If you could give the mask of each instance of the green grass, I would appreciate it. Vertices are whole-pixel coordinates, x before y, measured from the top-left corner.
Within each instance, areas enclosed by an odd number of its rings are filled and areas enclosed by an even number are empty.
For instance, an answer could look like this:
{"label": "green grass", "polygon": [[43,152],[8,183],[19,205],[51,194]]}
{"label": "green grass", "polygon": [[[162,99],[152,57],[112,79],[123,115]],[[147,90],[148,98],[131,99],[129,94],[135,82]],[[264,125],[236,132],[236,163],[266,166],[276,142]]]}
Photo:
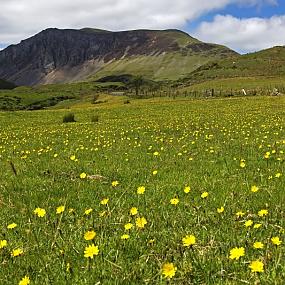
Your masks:
{"label": "green grass", "polygon": [[117,60],[106,65],[103,69],[99,71],[93,76],[89,77],[90,80],[98,79],[110,75],[117,75],[126,74],[141,75],[147,78],[158,80],[174,80],[184,76],[188,73],[194,70],[205,63],[209,61],[209,58],[202,55],[193,55],[185,56],[178,52],[176,53],[167,53],[159,55],[153,56],[139,56],[126,58]]}
{"label": "green grass", "polygon": [[214,89],[216,96],[220,96],[219,95],[221,91],[222,96],[232,93],[242,95],[242,89],[244,89],[249,95],[254,92],[258,95],[268,95],[272,94],[275,88],[279,90],[279,92],[284,93],[285,89],[285,76],[279,76],[273,77],[275,76],[267,77],[263,76],[257,77],[251,76],[253,77],[248,77],[228,78],[211,80],[200,83],[194,84],[191,86],[185,87],[178,89],[182,92],[188,92],[193,91],[202,92],[202,93],[208,90]]}
{"label": "green grass", "polygon": [[[0,240],[7,240],[7,245],[0,250],[1,265],[0,284],[17,284],[25,276],[29,276],[32,284],[248,284],[282,284],[285,277],[284,252],[284,162],[285,142],[284,137],[285,97],[257,97],[213,100],[176,100],[166,99],[134,100],[126,105],[120,103],[108,104],[93,108],[72,108],[68,110],[49,110],[29,112],[10,112],[0,113],[0,179],[1,227]],[[173,263],[177,270],[174,277],[168,281],[161,273],[164,263]],[[85,247],[93,243],[99,247],[99,254],[92,259],[84,257]],[[229,259],[230,250],[235,247],[245,247],[245,255],[238,260]],[[264,273],[252,273],[248,265],[256,259],[264,263]],[[183,247],[182,239],[187,235],[194,235],[197,243],[192,247]],[[62,119],[67,112],[74,112],[77,123],[63,124]],[[92,229],[97,233],[93,241],[86,241],[83,234]],[[140,230],[135,223],[137,217],[144,217],[148,223]],[[46,214],[42,219],[33,213],[37,207],[45,209]],[[17,248],[23,249],[23,254],[13,258],[10,253]],[[264,249],[254,249],[252,244],[257,241],[264,242]],[[277,236],[283,243],[278,246],[272,244],[271,238]],[[138,215],[132,217],[129,213],[131,207],[138,207]],[[267,209],[269,214],[261,218],[257,213],[262,209]],[[138,186],[145,186],[144,195],[137,195]],[[123,228],[126,223],[133,223],[133,228],[127,231]],[[57,207],[62,205],[66,208],[61,214],[56,213]],[[175,206],[170,203],[171,198],[179,198],[179,203]],[[243,223],[252,219],[253,225],[247,229]],[[99,115],[99,122],[93,123],[90,118],[95,115]],[[11,222],[17,224],[16,229],[6,229]],[[259,187],[259,192],[253,193],[250,188],[255,185]],[[191,186],[190,194],[183,193],[185,186]],[[202,192],[209,192],[208,198],[201,199]],[[127,241],[120,238],[127,232],[130,237]],[[91,179],[93,175],[102,175],[103,179]],[[244,212],[243,218],[235,216],[238,211]],[[105,197],[109,199],[107,205],[100,204]],[[224,206],[225,211],[219,214],[216,209]],[[112,186],[112,181],[119,181],[118,187]],[[81,173],[87,173],[87,178],[80,179]],[[240,167],[241,160],[245,160],[245,168]],[[86,209],[93,209],[89,215],[85,214]],[[259,229],[253,227],[257,224],[262,224]]]}
{"label": "green grass", "polygon": [[12,90],[0,90],[0,110],[31,110],[49,108],[55,106],[67,106],[88,100],[91,102],[93,97],[98,94],[104,94],[105,90],[115,90],[124,86],[121,82],[108,82],[104,83],[92,82],[77,82],[79,83],[46,85],[31,87],[18,87]]}
{"label": "green grass", "polygon": [[275,47],[269,49],[249,54],[243,55],[237,55],[233,57],[209,62],[202,66],[185,77],[182,82],[190,84],[197,83],[205,81],[228,78],[253,77],[278,77],[285,76],[285,47]]}

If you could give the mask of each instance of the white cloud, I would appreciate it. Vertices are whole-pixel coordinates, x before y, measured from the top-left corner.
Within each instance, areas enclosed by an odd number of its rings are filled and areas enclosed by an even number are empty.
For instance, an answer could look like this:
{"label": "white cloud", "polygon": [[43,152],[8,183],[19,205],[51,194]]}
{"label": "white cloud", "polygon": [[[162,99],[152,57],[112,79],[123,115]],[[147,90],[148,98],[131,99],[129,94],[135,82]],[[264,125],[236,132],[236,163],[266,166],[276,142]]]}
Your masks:
{"label": "white cloud", "polygon": [[250,52],[272,47],[278,45],[285,45],[284,31],[285,29],[285,15],[281,16],[274,16],[270,18],[254,18],[242,19],[236,18],[230,15],[223,16],[221,15],[217,15],[212,22],[202,22],[195,33],[195,36],[202,40],[226,45],[238,51],[245,52]]}
{"label": "white cloud", "polygon": [[261,3],[266,4],[276,4],[276,0],[189,0],[88,0],[0,0],[0,43],[15,43],[44,29],[49,27],[68,28],[96,27],[105,29],[116,30],[143,28],[152,28],[156,29],[171,28],[184,28],[188,22],[210,11],[221,9],[230,4],[253,5],[257,6]]}

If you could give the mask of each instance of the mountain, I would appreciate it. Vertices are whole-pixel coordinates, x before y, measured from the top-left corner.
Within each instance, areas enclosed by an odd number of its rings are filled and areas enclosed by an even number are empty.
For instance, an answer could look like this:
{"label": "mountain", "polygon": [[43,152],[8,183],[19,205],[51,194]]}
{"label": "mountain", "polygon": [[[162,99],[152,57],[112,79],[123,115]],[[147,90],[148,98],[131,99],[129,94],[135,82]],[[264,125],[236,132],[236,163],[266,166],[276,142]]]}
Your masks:
{"label": "mountain", "polygon": [[241,78],[250,77],[264,77],[285,76],[285,46],[277,46],[272,48],[271,48],[257,52],[244,55],[237,55],[231,58],[229,58],[211,61],[201,66],[187,75],[184,79],[180,80],[184,83],[188,82],[190,84],[216,79],[233,78],[237,77]]}
{"label": "mountain", "polygon": [[0,52],[0,78],[10,81],[18,85],[30,85],[71,82],[85,80],[93,80],[112,75],[128,74],[141,75],[149,79],[162,80],[174,80],[184,76],[209,61],[224,58],[235,56],[235,52],[223,46],[204,43],[179,30],[139,30],[116,32],[86,28],[81,30],[61,29],[47,29],[32,37],[22,41],[18,44],[10,46]]}
{"label": "mountain", "polygon": [[0,90],[3,89],[13,89],[17,86],[16,85],[12,83],[2,79],[0,79]]}

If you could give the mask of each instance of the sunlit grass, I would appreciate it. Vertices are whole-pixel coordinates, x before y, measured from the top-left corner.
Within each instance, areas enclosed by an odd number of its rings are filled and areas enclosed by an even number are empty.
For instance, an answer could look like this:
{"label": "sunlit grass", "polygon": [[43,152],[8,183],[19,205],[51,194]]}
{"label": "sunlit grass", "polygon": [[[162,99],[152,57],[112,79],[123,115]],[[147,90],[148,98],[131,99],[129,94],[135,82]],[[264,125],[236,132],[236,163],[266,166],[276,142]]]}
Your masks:
{"label": "sunlit grass", "polygon": [[17,284],[26,277],[33,284],[166,284],[282,284],[285,275],[284,254],[284,182],[285,135],[284,131],[285,97],[272,98],[262,97],[212,100],[164,100],[154,99],[132,102],[126,105],[116,103],[108,107],[95,107],[100,121],[94,124],[89,120],[94,113],[93,109],[73,109],[77,123],[62,124],[62,118],[66,111],[55,110],[32,112],[0,113],[0,188],[1,218],[0,251],[1,261],[0,284]]}

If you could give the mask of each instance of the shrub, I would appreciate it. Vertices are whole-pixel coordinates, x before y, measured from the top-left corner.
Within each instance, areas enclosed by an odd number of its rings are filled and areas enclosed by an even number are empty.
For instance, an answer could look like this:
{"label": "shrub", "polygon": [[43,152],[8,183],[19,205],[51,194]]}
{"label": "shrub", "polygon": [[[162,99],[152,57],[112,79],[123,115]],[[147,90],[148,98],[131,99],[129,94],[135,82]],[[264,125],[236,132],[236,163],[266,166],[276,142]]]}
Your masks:
{"label": "shrub", "polygon": [[91,122],[95,123],[99,121],[99,115],[98,114],[94,114],[93,116],[92,114],[91,121]]}
{"label": "shrub", "polygon": [[69,114],[64,115],[63,119],[63,123],[76,122],[75,117],[76,116],[72,113],[67,113]]}
{"label": "shrub", "polygon": [[126,104],[130,104],[130,101],[128,100],[124,100],[124,102],[122,103]]}

